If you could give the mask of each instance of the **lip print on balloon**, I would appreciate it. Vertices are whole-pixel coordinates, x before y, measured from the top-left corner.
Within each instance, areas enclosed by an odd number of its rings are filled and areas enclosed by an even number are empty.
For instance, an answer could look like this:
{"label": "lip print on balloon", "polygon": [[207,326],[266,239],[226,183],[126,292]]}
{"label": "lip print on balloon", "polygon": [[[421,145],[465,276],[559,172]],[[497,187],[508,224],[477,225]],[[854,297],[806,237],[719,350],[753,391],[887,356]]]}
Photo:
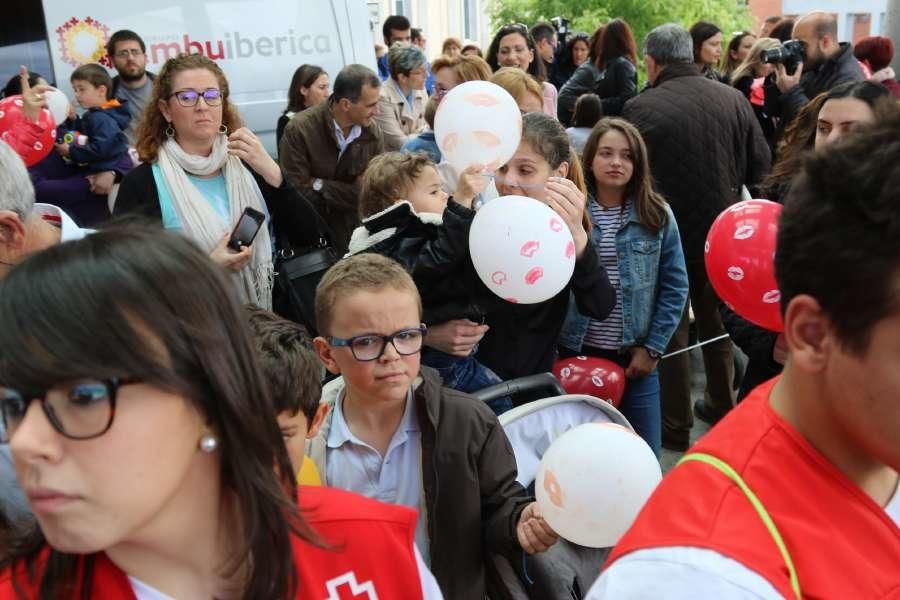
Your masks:
{"label": "lip print on balloon", "polygon": [[599,388],[600,388],[604,387],[604,383],[602,378],[598,375],[594,374],[596,375],[592,375],[591,380],[594,385]]}
{"label": "lip print on balloon", "polygon": [[443,138],[443,145],[447,152],[454,152],[459,142],[459,135],[456,133],[452,133]]}
{"label": "lip print on balloon", "polygon": [[743,269],[737,266],[730,266],[727,271],[727,276],[731,279],[735,281],[741,281],[744,277],[744,273]]}
{"label": "lip print on balloon", "polygon": [[555,232],[559,232],[563,230],[563,225],[562,221],[557,218],[552,218],[549,223],[550,229]]}
{"label": "lip print on balloon", "polygon": [[780,302],[781,295],[780,290],[771,290],[762,295],[762,299],[763,303],[770,304],[774,304]]}
{"label": "lip print on balloon", "polygon": [[466,100],[473,105],[481,107],[491,107],[499,104],[498,100],[492,95],[485,93],[470,93],[465,96]]}
{"label": "lip print on balloon", "polygon": [[492,274],[491,279],[496,285],[501,286],[507,281],[508,277],[506,273],[502,271],[497,271]]}
{"label": "lip print on balloon", "polygon": [[472,136],[482,145],[489,148],[499,146],[502,142],[498,136],[488,131],[473,131]]}
{"label": "lip print on balloon", "polygon": [[545,469],[544,474],[544,489],[547,493],[548,497],[553,504],[560,508],[564,508],[564,495],[558,480],[552,470],[549,469]]}
{"label": "lip print on balloon", "polygon": [[562,378],[566,378],[570,376],[572,371],[571,367],[565,367],[560,371]]}
{"label": "lip print on balloon", "polygon": [[753,236],[756,232],[756,228],[751,225],[744,225],[737,227],[734,233],[734,239],[741,240],[747,239]]}
{"label": "lip print on balloon", "polygon": [[531,240],[522,245],[520,252],[521,256],[532,258],[539,251],[540,247],[540,241]]}
{"label": "lip print on balloon", "polygon": [[567,245],[565,255],[566,253],[566,258],[571,259],[573,258],[576,252],[574,241],[570,241]]}
{"label": "lip print on balloon", "polygon": [[536,284],[539,279],[543,277],[544,273],[543,269],[540,267],[534,267],[528,271],[525,275],[524,280],[527,285],[532,285]]}

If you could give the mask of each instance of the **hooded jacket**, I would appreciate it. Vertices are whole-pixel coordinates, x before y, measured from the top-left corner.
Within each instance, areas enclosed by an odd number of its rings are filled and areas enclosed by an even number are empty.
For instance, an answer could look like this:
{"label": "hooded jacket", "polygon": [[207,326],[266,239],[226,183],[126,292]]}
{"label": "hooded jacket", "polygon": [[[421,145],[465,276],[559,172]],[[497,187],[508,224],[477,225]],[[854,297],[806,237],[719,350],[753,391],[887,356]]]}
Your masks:
{"label": "hooded jacket", "polygon": [[131,118],[126,102],[114,98],[98,108],[91,108],[83,115],[74,121],[73,130],[87,137],[87,142],[83,145],[72,143],[69,149],[69,158],[78,165],[85,165],[87,170],[93,173],[116,169],[117,166],[128,153],[128,143],[124,131],[129,125]]}

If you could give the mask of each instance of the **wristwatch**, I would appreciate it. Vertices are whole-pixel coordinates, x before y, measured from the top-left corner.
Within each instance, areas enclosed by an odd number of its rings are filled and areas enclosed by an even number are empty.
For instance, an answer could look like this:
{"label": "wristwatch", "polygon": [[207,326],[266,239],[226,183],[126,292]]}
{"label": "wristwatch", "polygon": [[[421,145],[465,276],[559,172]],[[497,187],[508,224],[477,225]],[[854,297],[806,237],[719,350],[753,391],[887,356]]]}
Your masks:
{"label": "wristwatch", "polygon": [[661,358],[661,354],[645,346],[644,347],[651,358],[655,360],[659,360]]}
{"label": "wristwatch", "polygon": [[320,178],[315,178],[312,183],[312,187],[314,191],[321,191],[321,190],[323,186],[323,180]]}

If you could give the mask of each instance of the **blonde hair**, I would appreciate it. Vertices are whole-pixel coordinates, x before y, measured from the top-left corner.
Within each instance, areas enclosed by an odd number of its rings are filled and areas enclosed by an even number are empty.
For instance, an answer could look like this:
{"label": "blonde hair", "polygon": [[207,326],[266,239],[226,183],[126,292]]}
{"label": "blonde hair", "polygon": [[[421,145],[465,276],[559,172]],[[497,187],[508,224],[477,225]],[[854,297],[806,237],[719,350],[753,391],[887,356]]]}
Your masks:
{"label": "blonde hair", "polygon": [[141,162],[155,162],[161,145],[167,138],[166,131],[169,126],[159,107],[159,101],[170,102],[174,91],[173,86],[174,78],[178,73],[189,70],[202,69],[208,70],[216,77],[222,98],[222,124],[231,132],[244,126],[235,106],[229,101],[229,88],[227,79],[218,64],[201,54],[182,54],[167,60],[154,81],[151,95],[137,130],[136,148]]}
{"label": "blonde hair", "polygon": [[360,291],[378,292],[386,288],[410,293],[416,300],[419,317],[421,321],[422,309],[421,298],[412,277],[399,263],[382,255],[367,252],[348,257],[339,261],[326,272],[317,287],[315,301],[315,315],[317,328],[321,335],[330,335],[330,328],[333,317],[333,310],[338,300]]}
{"label": "blonde hair", "polygon": [[457,53],[461,52],[463,44],[458,38],[448,37],[443,41],[442,48],[442,54],[450,57],[450,51],[452,47],[456,47]]}
{"label": "blonde hair", "polygon": [[487,62],[479,56],[467,56],[461,55],[452,57],[444,55],[434,60],[431,65],[432,74],[443,68],[451,68],[460,83],[479,80],[488,81],[492,76],[492,72]]}
{"label": "blonde hair", "polygon": [[540,83],[533,77],[523,70],[515,67],[503,67],[494,74],[490,81],[503,88],[518,102],[527,94],[531,94],[536,97],[539,104],[543,105],[543,89]]}
{"label": "blonde hair", "polygon": [[407,196],[415,181],[425,168],[435,165],[424,152],[389,152],[377,156],[370,161],[361,183],[359,209],[360,218],[365,219],[386,209]]}
{"label": "blonde hair", "polygon": [[742,78],[746,76],[756,77],[755,72],[756,67],[761,64],[761,53],[766,50],[772,49],[781,45],[780,41],[774,38],[764,37],[756,40],[744,60],[740,63],[731,76],[730,81],[731,85],[733,85]]}

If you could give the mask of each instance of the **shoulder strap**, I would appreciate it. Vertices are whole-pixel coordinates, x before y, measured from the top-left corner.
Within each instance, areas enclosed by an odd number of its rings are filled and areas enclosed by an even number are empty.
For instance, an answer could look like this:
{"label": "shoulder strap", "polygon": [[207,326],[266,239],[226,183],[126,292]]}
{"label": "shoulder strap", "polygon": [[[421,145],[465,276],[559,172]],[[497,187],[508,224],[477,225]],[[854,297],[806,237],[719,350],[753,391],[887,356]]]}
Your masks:
{"label": "shoulder strap", "polygon": [[704,453],[688,453],[676,465],[691,461],[701,462],[709,465],[718,470],[734,482],[745,495],[759,516],[774,541],[780,552],[789,572],[791,587],[797,599],[802,600],[802,595],[797,572],[783,538],[774,522],[762,503],[757,496],[749,487],[740,475],[726,462],[714,456]]}

